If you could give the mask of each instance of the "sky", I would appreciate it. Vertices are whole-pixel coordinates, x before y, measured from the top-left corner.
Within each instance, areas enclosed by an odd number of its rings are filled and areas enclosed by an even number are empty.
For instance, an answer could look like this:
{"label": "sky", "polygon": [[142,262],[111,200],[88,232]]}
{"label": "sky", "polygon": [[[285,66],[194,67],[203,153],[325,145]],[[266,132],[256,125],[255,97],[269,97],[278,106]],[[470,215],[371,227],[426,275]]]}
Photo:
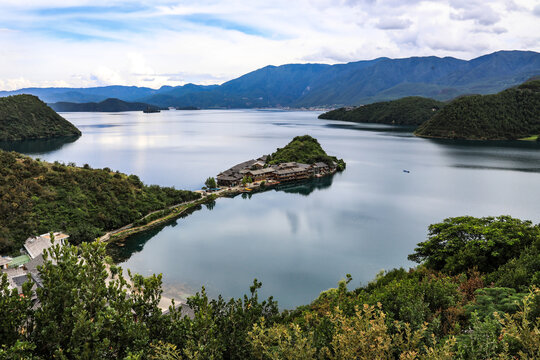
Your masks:
{"label": "sky", "polygon": [[219,84],[267,65],[280,65],[290,63],[326,63],[331,64],[373,59],[379,57],[400,58],[414,56],[451,56],[462,59],[469,59],[500,50],[525,50],[540,51],[540,0],[285,0],[176,1],[168,0],[0,0],[0,90],[11,90],[27,87],[84,87],[114,85],[130,85],[157,88],[164,85],[203,84]]}

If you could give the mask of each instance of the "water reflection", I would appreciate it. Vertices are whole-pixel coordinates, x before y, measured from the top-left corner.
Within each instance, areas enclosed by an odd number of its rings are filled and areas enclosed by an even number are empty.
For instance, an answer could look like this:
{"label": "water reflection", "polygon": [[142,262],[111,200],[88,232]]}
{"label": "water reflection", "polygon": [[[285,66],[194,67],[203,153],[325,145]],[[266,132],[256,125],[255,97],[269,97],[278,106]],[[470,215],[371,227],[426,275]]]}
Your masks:
{"label": "water reflection", "polygon": [[[159,233],[166,227],[174,227],[178,225],[178,220],[186,217],[196,211],[203,209],[202,205],[198,205],[183,213],[180,217],[156,227],[142,233],[136,234],[121,241],[108,244],[108,250],[109,254],[116,263],[125,262],[134,254],[142,251],[146,243]],[[321,190],[331,187],[335,174],[324,177],[311,179],[306,181],[282,184],[277,187],[268,189],[260,192],[271,191],[282,192],[307,196],[316,190]],[[293,232],[297,232],[299,219],[296,214],[289,212],[287,216]],[[214,209],[217,201],[213,200],[204,204],[205,208],[210,211]],[[258,193],[243,193],[238,196],[244,199],[250,199]]]}
{"label": "water reflection", "polygon": [[63,147],[64,145],[72,143],[79,139],[79,137],[55,137],[57,138],[43,139],[38,139],[15,141],[0,141],[0,149],[7,151],[13,151],[26,154],[41,154],[46,153],[57,150]]}
{"label": "water reflection", "polygon": [[[127,238],[116,242],[112,242],[108,244],[107,249],[108,253],[112,258],[115,263],[119,263],[127,261],[133,254],[140,252],[143,250],[146,243],[165,228],[168,227],[175,228],[178,224],[178,220],[186,217],[198,210],[202,209],[201,205],[197,205],[187,210],[177,218],[141,233],[139,233]],[[214,205],[210,206],[213,208],[215,205],[215,201],[213,201]],[[212,209],[207,206],[210,211]]]}

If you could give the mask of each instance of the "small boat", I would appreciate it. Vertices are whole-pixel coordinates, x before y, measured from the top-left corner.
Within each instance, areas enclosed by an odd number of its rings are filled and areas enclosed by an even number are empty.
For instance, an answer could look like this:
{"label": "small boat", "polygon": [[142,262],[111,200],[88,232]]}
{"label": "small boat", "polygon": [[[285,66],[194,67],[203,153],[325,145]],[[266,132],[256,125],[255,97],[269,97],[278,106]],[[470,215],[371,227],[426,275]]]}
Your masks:
{"label": "small boat", "polygon": [[405,169],[402,171],[405,173],[410,173],[410,171]]}

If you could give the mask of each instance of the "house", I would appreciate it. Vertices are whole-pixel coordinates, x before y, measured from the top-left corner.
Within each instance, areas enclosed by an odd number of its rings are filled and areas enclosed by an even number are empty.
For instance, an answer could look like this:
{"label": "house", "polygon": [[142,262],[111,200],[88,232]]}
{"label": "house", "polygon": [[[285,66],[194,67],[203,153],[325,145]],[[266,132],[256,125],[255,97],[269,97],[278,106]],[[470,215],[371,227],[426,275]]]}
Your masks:
{"label": "house", "polygon": [[329,167],[326,163],[322,162],[318,162],[312,165],[312,172],[315,174],[320,174],[325,172],[329,170]]}
{"label": "house", "polygon": [[56,232],[54,235],[54,242],[52,242],[50,234],[43,234],[39,236],[27,239],[24,245],[24,248],[32,260],[43,254],[44,250],[48,249],[57,244],[64,245],[69,237],[69,235],[60,232]]}
{"label": "house", "polygon": [[276,169],[269,167],[267,168],[256,170],[251,170],[246,174],[249,176],[254,180],[252,181],[259,181],[272,179],[276,170]]}

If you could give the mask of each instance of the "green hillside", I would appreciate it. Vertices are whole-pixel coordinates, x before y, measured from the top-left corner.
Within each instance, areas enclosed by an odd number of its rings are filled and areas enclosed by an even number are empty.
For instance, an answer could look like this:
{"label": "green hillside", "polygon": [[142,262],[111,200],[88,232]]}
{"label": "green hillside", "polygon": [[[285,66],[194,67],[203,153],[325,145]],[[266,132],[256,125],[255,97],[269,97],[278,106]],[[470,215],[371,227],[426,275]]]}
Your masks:
{"label": "green hillside", "polygon": [[89,241],[109,230],[123,226],[154,210],[162,209],[167,206],[198,198],[201,195],[188,191],[183,191],[172,188],[144,185],[137,176],[112,172],[108,169],[91,169],[87,164],[83,168],[56,163],[53,164],[35,160],[17,153],[0,151],[0,254],[16,251],[29,236],[54,231],[64,231],[70,234],[72,242]]}
{"label": "green hillside", "polygon": [[72,124],[58,114],[35,96],[22,94],[0,98],[0,140],[9,141],[17,140],[80,136],[81,132]]}
{"label": "green hillside", "polygon": [[319,116],[320,119],[338,120],[355,122],[388,124],[399,125],[407,125],[416,126],[421,124],[433,116],[434,113],[444,107],[444,103],[432,99],[419,97],[406,97],[401,99],[392,101],[380,102],[353,108],[341,108],[324,113]]}
{"label": "green hillside", "polygon": [[424,137],[478,140],[511,140],[529,137],[540,134],[540,80],[532,80],[514,88],[508,89],[497,94],[484,96],[478,95],[467,96],[456,99],[434,115],[430,120],[423,124],[416,130],[415,135]]}
{"label": "green hillside", "polygon": [[338,170],[344,170],[346,165],[343,159],[337,159],[336,157],[327,155],[326,153],[316,139],[308,135],[294,137],[292,141],[283,148],[278,148],[277,151],[270,155],[267,160],[267,164],[278,164],[288,162],[296,162],[308,164],[312,164],[318,162],[323,162],[329,165],[336,161]]}

